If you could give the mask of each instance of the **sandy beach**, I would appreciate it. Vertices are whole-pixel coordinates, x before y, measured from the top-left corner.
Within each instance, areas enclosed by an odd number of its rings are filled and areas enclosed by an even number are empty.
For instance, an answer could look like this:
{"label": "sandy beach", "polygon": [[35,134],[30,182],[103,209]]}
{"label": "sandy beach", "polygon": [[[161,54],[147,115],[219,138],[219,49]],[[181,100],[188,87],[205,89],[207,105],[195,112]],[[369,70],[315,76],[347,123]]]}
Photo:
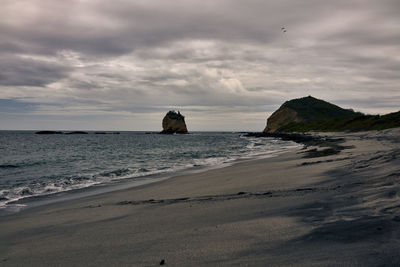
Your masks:
{"label": "sandy beach", "polygon": [[346,148],[337,154],[317,157],[305,157],[314,147],[293,151],[273,158],[241,162],[225,168],[210,170],[200,173],[179,176],[153,184],[34,208],[0,218],[0,266],[159,266],[161,262],[169,266],[400,266],[400,128],[376,132],[321,134],[346,140],[341,145]]}

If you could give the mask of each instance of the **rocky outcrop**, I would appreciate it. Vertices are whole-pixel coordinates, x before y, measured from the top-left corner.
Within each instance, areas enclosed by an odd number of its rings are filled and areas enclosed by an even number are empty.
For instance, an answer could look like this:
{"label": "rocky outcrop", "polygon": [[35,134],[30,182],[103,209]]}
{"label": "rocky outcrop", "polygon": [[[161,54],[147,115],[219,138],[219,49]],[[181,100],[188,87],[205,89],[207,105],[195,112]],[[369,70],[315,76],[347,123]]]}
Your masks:
{"label": "rocky outcrop", "polygon": [[82,131],[74,131],[65,133],[67,135],[75,135],[84,134],[88,134],[88,132]]}
{"label": "rocky outcrop", "polygon": [[281,127],[290,123],[295,122],[300,122],[304,120],[300,117],[299,117],[296,111],[290,108],[286,107],[281,107],[270,116],[267,120],[267,124],[265,130],[264,128],[264,132],[273,133],[277,132]]}
{"label": "rocky outcrop", "polygon": [[178,111],[178,112],[173,111],[169,111],[165,116],[163,119],[162,124],[163,129],[161,133],[164,134],[175,134],[173,133],[182,134],[187,134],[188,132],[185,122],[184,116]]}
{"label": "rocky outcrop", "polygon": [[301,132],[313,130],[331,130],[338,126],[331,121],[340,122],[344,122],[351,119],[362,116],[363,114],[352,111],[354,110],[345,109],[325,101],[310,96],[287,101],[267,119],[267,125],[264,131],[268,133],[285,132]]}
{"label": "rocky outcrop", "polygon": [[42,131],[38,131],[34,133],[37,134],[42,135],[55,134],[63,134],[63,132],[59,131],[51,131],[46,130]]}

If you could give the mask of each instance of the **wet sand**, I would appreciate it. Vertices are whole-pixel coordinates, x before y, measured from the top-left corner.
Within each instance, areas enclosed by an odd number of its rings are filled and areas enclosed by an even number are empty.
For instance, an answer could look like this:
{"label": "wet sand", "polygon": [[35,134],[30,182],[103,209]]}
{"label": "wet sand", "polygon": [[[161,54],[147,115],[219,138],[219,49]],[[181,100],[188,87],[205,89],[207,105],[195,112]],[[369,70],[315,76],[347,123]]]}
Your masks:
{"label": "wet sand", "polygon": [[334,138],[344,138],[343,150],[336,154],[317,152],[328,148],[312,147],[283,154],[274,158],[243,162],[224,168],[193,174],[180,176],[145,186],[29,209],[13,215],[0,217],[0,266],[159,266],[162,259],[167,266],[387,266],[400,266],[400,128],[380,132],[344,133],[328,134]]}

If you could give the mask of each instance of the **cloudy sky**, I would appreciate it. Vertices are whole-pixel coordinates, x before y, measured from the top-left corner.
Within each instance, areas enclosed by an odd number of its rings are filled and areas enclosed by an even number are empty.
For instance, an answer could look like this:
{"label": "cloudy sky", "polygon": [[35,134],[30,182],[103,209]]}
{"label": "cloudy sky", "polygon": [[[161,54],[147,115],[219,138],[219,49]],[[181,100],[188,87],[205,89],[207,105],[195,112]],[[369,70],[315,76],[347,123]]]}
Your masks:
{"label": "cloudy sky", "polygon": [[[386,113],[400,110],[400,0],[339,0],[331,1],[309,0],[245,0],[111,0],[1,0],[0,19],[0,129],[141,130],[161,130],[161,119],[169,109],[178,109],[185,115],[189,130],[263,130],[268,116],[286,100],[309,95],[366,113]],[[288,30],[282,33],[281,27]]]}

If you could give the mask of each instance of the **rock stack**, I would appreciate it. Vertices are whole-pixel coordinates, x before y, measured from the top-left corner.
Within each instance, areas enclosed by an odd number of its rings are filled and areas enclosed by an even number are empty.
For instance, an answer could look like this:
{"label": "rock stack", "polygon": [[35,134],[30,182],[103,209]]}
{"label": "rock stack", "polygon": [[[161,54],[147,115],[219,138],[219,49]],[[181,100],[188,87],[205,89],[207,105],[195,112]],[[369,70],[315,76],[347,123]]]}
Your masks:
{"label": "rock stack", "polygon": [[179,111],[177,112],[173,111],[169,111],[165,116],[163,119],[162,124],[163,130],[160,132],[163,134],[187,134],[188,132],[185,122],[184,117]]}

